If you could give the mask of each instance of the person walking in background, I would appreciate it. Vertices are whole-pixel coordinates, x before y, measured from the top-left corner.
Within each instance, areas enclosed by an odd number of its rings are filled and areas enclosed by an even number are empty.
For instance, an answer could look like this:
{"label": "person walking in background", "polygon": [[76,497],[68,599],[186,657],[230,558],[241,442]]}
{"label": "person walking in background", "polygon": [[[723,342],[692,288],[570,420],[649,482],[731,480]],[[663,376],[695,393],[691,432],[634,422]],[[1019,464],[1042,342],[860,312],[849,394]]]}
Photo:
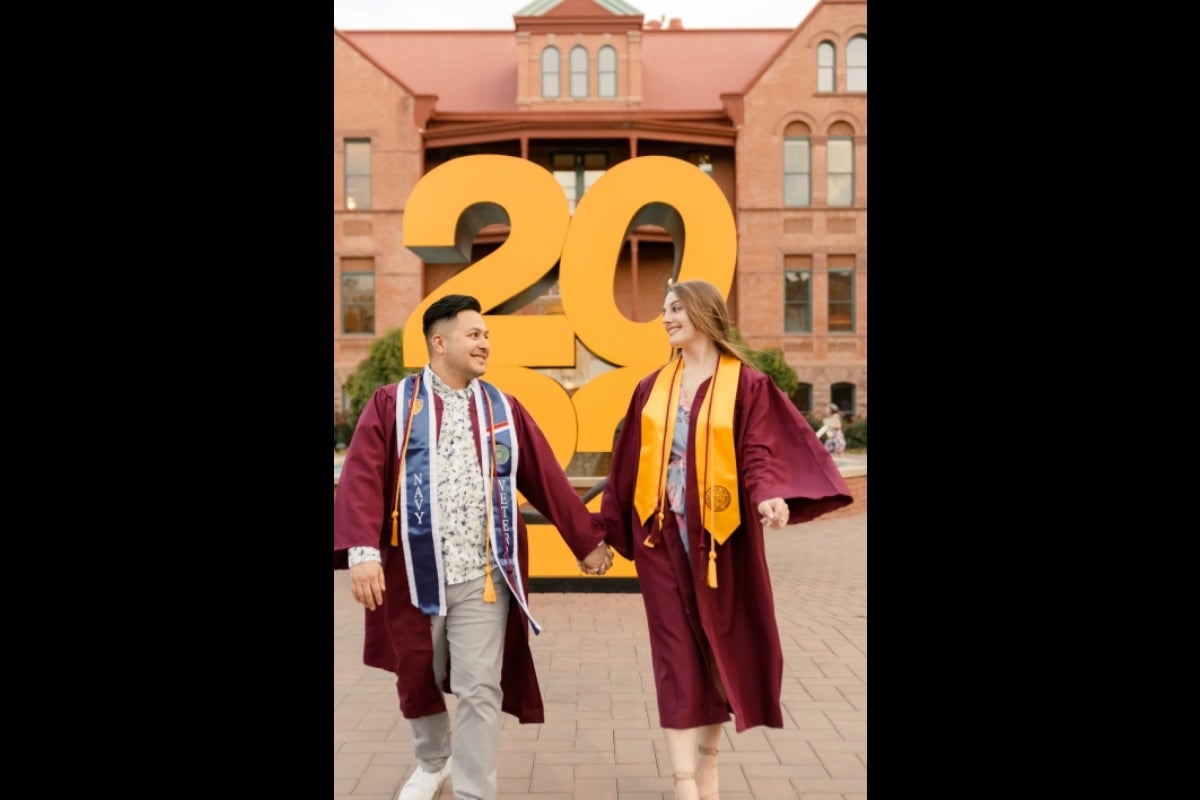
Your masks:
{"label": "person walking in background", "polygon": [[816,432],[817,438],[824,438],[825,449],[831,454],[842,454],[846,448],[846,442],[842,428],[842,419],[840,411],[837,405],[832,403],[828,405],[829,413],[822,421],[822,425]]}
{"label": "person walking in background", "polygon": [[663,322],[672,350],[668,363],[639,381],[620,427],[600,511],[609,545],[635,565],[647,616],[660,725],[664,730],[678,800],[718,799],[717,753],[723,725],[733,715],[738,733],[755,726],[782,727],[781,691],[783,662],[762,530],[808,521],[853,502],[848,487],[806,420],[767,375],[752,366],[733,341],[726,302],[717,287],[705,281],[684,281],[671,286],[664,300]]}
{"label": "person walking in background", "polygon": [[[398,800],[431,800],[449,775],[456,799],[493,800],[497,792],[497,762],[503,711],[525,723],[544,723],[544,709],[529,643],[529,627],[541,632],[528,607],[529,557],[526,525],[517,506],[518,491],[554,525],[587,574],[603,574],[612,563],[602,530],[570,483],[534,419],[516,398],[481,380],[491,349],[479,302],[469,295],[449,295],[430,305],[422,320],[430,360],[420,372],[376,390],[363,410],[346,454],[334,500],[334,568],[349,568],[351,595],[365,607],[364,664],[395,673],[401,713],[410,723],[418,766],[398,794]],[[451,724],[444,696],[451,691],[457,699],[452,745]]]}

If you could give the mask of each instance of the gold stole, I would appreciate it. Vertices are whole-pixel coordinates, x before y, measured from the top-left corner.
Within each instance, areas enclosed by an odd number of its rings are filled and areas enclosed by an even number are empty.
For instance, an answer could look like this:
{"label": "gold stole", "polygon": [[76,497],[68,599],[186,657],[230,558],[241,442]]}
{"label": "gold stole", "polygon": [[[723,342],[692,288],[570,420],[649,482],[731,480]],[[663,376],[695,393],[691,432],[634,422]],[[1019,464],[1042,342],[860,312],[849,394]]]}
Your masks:
{"label": "gold stole", "polygon": [[[710,533],[708,585],[716,589],[715,545],[724,543],[741,523],[737,484],[737,467],[733,436],[734,409],[741,364],[737,358],[721,355],[708,390],[697,414],[694,434],[697,480],[701,501],[700,528]],[[640,521],[651,530],[643,544],[653,547],[661,530],[666,503],[666,470],[678,407],[678,397],[682,376],[682,359],[678,358],[673,370],[664,367],[659,373],[641,414],[641,441],[638,473],[635,486],[634,505]],[[657,530],[651,523],[657,515]]]}

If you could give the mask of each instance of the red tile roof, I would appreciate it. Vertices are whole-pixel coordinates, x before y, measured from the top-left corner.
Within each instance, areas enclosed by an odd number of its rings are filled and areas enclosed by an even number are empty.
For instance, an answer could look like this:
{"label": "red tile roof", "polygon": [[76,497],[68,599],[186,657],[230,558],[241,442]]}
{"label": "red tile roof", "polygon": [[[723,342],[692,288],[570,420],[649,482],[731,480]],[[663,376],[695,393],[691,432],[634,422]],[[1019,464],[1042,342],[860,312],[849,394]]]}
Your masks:
{"label": "red tile roof", "polygon": [[[403,84],[419,94],[438,95],[436,107],[439,112],[504,112],[517,110],[517,48],[515,31],[396,31],[362,30],[339,32]],[[721,94],[742,91],[768,61],[795,29],[660,30],[642,30],[642,111],[708,111],[722,109]]]}

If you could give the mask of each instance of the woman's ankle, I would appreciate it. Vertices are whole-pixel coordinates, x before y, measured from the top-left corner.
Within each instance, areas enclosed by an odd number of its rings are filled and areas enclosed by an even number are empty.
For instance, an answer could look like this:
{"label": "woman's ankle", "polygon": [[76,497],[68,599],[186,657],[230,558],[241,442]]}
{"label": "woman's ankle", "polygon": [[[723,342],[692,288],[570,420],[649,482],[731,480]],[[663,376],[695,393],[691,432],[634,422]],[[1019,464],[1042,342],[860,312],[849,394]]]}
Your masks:
{"label": "woman's ankle", "polygon": [[694,772],[676,772],[673,774],[674,784],[674,794],[675,800],[698,800],[699,796],[698,786],[696,782],[696,776]]}
{"label": "woman's ankle", "polygon": [[718,749],[713,747],[698,746],[698,753],[696,780],[700,800],[718,800],[719,794],[719,781],[717,759]]}

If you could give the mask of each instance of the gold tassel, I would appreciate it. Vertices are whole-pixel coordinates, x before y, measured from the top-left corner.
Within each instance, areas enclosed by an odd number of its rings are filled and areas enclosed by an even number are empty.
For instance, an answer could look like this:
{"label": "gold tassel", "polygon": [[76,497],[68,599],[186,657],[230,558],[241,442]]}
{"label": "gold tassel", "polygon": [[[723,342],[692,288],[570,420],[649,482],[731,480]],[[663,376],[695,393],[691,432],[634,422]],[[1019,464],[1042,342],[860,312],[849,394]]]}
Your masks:
{"label": "gold tassel", "polygon": [[710,547],[707,577],[707,583],[710,588],[717,589],[717,577],[715,561],[716,560],[715,543],[710,537]]}
{"label": "gold tassel", "polygon": [[483,603],[492,604],[496,603],[496,597],[495,590],[492,579],[492,572],[491,563],[485,564],[485,582],[483,592]]}
{"label": "gold tassel", "polygon": [[392,525],[391,546],[398,546],[398,517],[399,515],[398,510],[393,510],[392,515]]}
{"label": "gold tassel", "polygon": [[485,581],[482,600],[486,604],[496,604],[496,599],[495,589],[492,579],[491,538],[492,531],[491,522],[491,504],[489,499],[487,506],[487,510],[489,523],[485,535]]}
{"label": "gold tassel", "polygon": [[660,504],[660,509],[655,516],[651,517],[651,524],[650,531],[643,541],[643,545],[649,549],[654,549],[656,540],[655,535],[656,531],[653,527],[653,521],[657,518],[658,527],[658,531],[663,530],[665,513],[662,509]]}

